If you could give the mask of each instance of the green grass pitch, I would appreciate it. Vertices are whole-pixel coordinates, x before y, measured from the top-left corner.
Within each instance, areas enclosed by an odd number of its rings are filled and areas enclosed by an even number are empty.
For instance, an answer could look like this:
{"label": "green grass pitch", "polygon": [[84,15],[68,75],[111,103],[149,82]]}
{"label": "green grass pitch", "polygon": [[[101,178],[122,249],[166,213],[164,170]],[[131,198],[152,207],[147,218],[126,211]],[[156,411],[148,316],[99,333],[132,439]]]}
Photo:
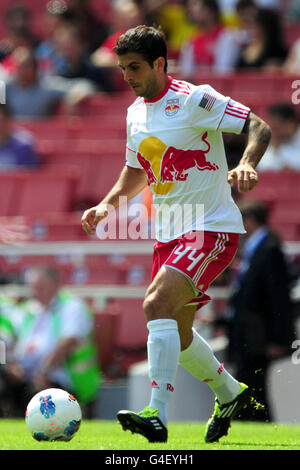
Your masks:
{"label": "green grass pitch", "polygon": [[10,420],[0,419],[0,450],[104,450],[109,451],[120,450],[145,450],[149,451],[156,450],[163,451],[190,450],[300,450],[300,425],[293,425],[269,423],[249,423],[234,421],[230,429],[228,436],[224,436],[218,443],[206,444],[203,439],[205,423],[191,422],[169,422],[169,439],[167,443],[159,444],[149,444],[147,440],[139,435],[123,431],[120,425],[113,421],[84,420],[78,432],[70,442],[38,442],[33,439],[28,431],[24,420]]}

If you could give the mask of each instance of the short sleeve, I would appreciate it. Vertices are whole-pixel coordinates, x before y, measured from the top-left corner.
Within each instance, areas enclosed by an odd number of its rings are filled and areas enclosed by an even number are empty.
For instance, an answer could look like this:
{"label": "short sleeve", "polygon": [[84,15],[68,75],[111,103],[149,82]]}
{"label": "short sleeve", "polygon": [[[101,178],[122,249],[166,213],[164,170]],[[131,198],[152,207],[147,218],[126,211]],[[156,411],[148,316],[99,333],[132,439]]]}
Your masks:
{"label": "short sleeve", "polygon": [[247,118],[250,112],[250,108],[230,98],[228,102],[218,128],[220,130],[223,132],[231,132],[236,134],[240,134],[244,127]]}
{"label": "short sleeve", "polygon": [[130,148],[128,141],[127,140],[126,149],[126,165],[131,167],[139,169],[143,169],[137,158],[137,156],[136,151]]}
{"label": "short sleeve", "polygon": [[198,127],[203,129],[240,134],[250,111],[249,108],[223,95],[215,90],[209,85],[202,85],[195,88],[191,94],[188,97],[185,103],[186,110],[190,118],[190,124],[195,127]]}

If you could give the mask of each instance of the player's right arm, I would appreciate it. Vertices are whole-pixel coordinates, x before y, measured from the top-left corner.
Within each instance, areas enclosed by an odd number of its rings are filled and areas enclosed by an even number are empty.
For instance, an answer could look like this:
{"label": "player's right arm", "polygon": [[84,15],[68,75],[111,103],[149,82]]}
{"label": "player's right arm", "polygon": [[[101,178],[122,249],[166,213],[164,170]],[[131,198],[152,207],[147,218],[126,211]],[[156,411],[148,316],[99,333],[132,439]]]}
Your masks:
{"label": "player's right arm", "polygon": [[97,205],[86,210],[83,215],[81,220],[83,229],[87,234],[94,234],[96,231],[97,224],[102,220],[113,210],[119,207],[120,196],[127,197],[128,200],[132,198],[141,192],[147,184],[147,177],[146,173],[143,169],[135,168],[126,165],[122,171],[117,182],[101,202]]}

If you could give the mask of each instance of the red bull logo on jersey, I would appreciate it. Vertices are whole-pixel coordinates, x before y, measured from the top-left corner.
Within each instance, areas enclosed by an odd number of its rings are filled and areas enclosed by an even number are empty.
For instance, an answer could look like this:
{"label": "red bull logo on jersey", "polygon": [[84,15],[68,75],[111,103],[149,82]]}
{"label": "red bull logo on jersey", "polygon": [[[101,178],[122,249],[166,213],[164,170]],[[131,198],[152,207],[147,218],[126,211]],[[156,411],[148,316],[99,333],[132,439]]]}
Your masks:
{"label": "red bull logo on jersey", "polygon": [[180,108],[179,103],[179,99],[168,99],[167,102],[165,109],[165,114],[169,117],[173,116],[177,114]]}
{"label": "red bull logo on jersey", "polygon": [[152,137],[145,139],[141,142],[137,156],[140,163],[146,171],[148,179],[148,184],[152,186],[153,191],[157,194],[165,195],[169,193],[173,187],[176,181],[185,181],[187,180],[190,169],[194,168],[200,171],[214,171],[219,169],[218,165],[210,162],[207,158],[210,148],[210,144],[207,139],[208,134],[206,131],[202,137],[202,142],[205,144],[204,149],[190,150],[186,150],[178,149],[172,146],[168,147],[156,137]]}
{"label": "red bull logo on jersey", "polygon": [[149,161],[138,152],[137,157],[139,162],[143,167],[145,170],[147,174],[148,182],[149,185],[153,183],[157,184],[157,179],[152,169],[150,161]]}

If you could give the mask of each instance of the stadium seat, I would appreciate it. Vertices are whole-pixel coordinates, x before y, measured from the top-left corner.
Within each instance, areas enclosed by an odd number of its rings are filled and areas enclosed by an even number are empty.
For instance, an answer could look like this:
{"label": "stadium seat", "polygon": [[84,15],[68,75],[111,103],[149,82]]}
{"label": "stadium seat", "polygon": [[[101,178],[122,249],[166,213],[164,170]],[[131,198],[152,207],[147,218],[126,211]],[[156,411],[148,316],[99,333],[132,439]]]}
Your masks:
{"label": "stadium seat", "polygon": [[[16,216],[17,215],[24,216],[42,214],[49,212],[67,212],[72,210],[74,190],[79,177],[78,171],[74,168],[60,166],[62,167],[50,167],[46,170],[27,171],[10,173],[9,175],[4,174],[0,174],[0,193],[7,191],[3,198],[6,206],[6,215]],[[1,215],[5,215],[4,210]],[[12,200],[10,198],[11,194]]]}
{"label": "stadium seat", "polygon": [[284,200],[299,200],[300,194],[300,173],[298,172],[287,171],[273,172],[265,172],[259,171],[259,184],[245,197],[258,198],[263,198],[264,200],[272,198],[277,201]]}
{"label": "stadium seat", "polygon": [[122,284],[125,282],[125,278],[124,269],[122,263],[118,265],[112,263],[109,256],[103,255],[87,255],[85,257],[83,266],[85,267],[87,271],[86,284],[103,285],[111,285]]}
{"label": "stadium seat", "polygon": [[81,212],[58,212],[54,213],[45,213],[35,216],[0,217],[0,226],[9,228],[11,227],[24,234],[26,241],[31,242],[67,241],[65,240],[71,241],[90,240],[90,237],[82,230],[81,223]]}
{"label": "stadium seat", "polygon": [[109,143],[102,142],[101,147],[95,148],[91,153],[91,148],[87,146],[86,151],[71,145],[63,152],[47,152],[42,155],[43,160],[46,165],[68,165],[76,167],[80,172],[80,177],[75,189],[75,198],[77,202],[88,200],[97,203],[111,188],[114,183],[117,179],[124,165],[125,159],[125,144],[121,144],[115,143],[114,147],[109,148]]}
{"label": "stadium seat", "polygon": [[[111,299],[107,307],[96,315],[96,339],[99,349],[99,353],[101,364],[104,362],[106,368],[104,370],[108,375],[113,374],[120,376],[126,375],[130,366],[135,363],[145,359],[147,356],[147,342],[148,332],[146,326],[146,321],[143,312],[141,299]],[[102,337],[106,334],[105,328],[107,328],[107,338]]]}
{"label": "stadium seat", "polygon": [[124,119],[126,115],[127,108],[133,103],[134,97],[130,91],[123,91],[121,92],[116,92],[110,95],[105,95],[100,93],[96,93],[85,100],[81,105],[81,112],[82,116],[92,117],[99,116],[101,117],[101,123],[108,117],[112,117],[118,119],[118,121],[123,120],[123,126],[124,124]]}
{"label": "stadium seat", "polygon": [[106,139],[113,136],[123,138],[125,139],[125,131],[126,127],[124,114],[119,111],[113,114],[109,113],[104,117],[102,113],[100,118],[95,119],[95,115],[81,117],[77,116],[68,117],[63,115],[49,118],[39,121],[34,120],[30,121],[22,122],[22,127],[27,129],[37,136],[38,141],[55,139],[61,143],[68,142],[71,140],[97,140]]}
{"label": "stadium seat", "polygon": [[25,172],[16,174],[16,184],[18,188],[19,196],[16,212],[10,215],[20,215],[27,216],[55,212],[67,212],[72,210],[74,199],[75,188],[79,178],[79,174],[74,167],[64,167],[53,167],[33,172]]}
{"label": "stadium seat", "polygon": [[197,85],[208,84],[212,86],[215,90],[221,93],[226,96],[230,96],[232,91],[232,86],[233,82],[232,75],[228,74],[229,75],[216,75],[212,73],[197,72],[189,81]]}
{"label": "stadium seat", "polygon": [[0,268],[1,272],[9,278],[13,277],[17,280],[15,281],[23,283],[25,274],[31,267],[38,265],[47,265],[52,266],[59,270],[61,278],[61,282],[64,284],[70,284],[69,281],[72,271],[74,267],[70,259],[66,256],[64,256],[64,260],[60,255],[55,256],[47,255],[32,255],[28,256],[10,255],[0,257]]}
{"label": "stadium seat", "polygon": [[250,192],[243,196],[244,199],[252,199],[264,201],[268,206],[270,210],[270,223],[280,234],[285,241],[299,241],[300,233],[299,203],[300,199],[300,172],[282,171],[280,172],[259,172],[259,184]]}
{"label": "stadium seat", "polygon": [[294,44],[296,40],[300,38],[300,27],[298,22],[294,24],[292,24],[286,25],[284,29],[284,35],[287,46],[290,47]]}
{"label": "stadium seat", "polygon": [[14,214],[16,211],[16,200],[19,198],[18,193],[19,189],[16,185],[15,177],[14,174],[0,174],[0,212],[1,216],[8,216]]}
{"label": "stadium seat", "polygon": [[119,317],[118,312],[113,310],[108,305],[108,309],[95,313],[95,327],[94,336],[98,351],[98,356],[102,371],[106,375],[111,375],[115,356],[115,339]]}
{"label": "stadium seat", "polygon": [[116,338],[116,347],[129,350],[142,348],[146,346],[148,333],[146,326],[146,321],[142,307],[142,299],[118,299],[117,304],[120,312],[120,316]]}

